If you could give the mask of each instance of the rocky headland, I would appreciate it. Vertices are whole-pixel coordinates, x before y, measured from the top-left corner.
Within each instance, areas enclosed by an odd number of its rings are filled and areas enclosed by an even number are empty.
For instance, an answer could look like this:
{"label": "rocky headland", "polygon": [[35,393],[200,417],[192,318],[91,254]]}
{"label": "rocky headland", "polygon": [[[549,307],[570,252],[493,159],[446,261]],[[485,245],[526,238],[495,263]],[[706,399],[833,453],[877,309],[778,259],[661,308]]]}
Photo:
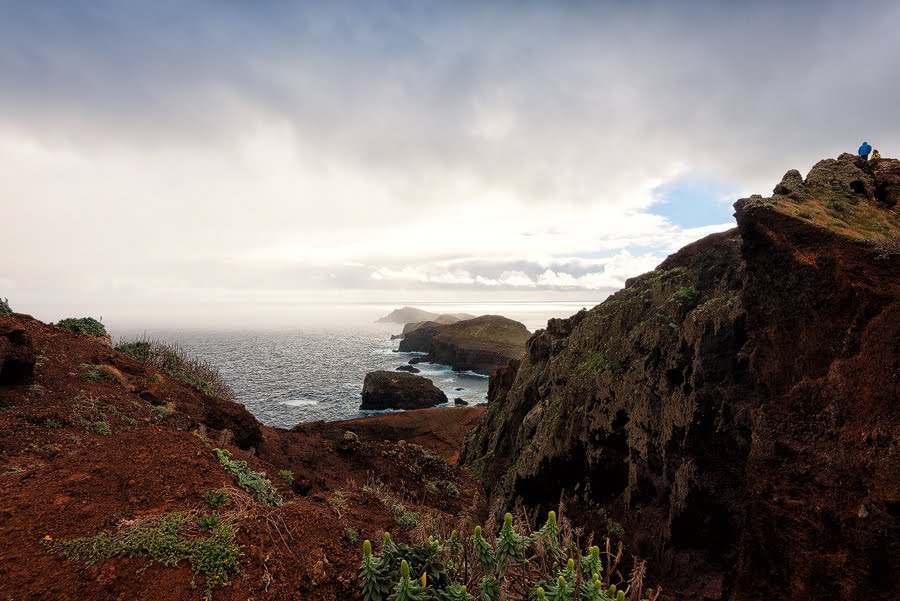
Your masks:
{"label": "rocky headland", "polygon": [[376,323],[412,324],[433,321],[440,323],[454,323],[458,321],[475,318],[475,316],[463,313],[453,314],[439,314],[412,307],[406,306],[402,308],[394,310],[388,315],[378,319]]}
{"label": "rocky headland", "polygon": [[569,513],[590,530],[623,538],[679,599],[895,599],[900,587],[900,252],[900,161],[863,161],[846,154],[815,165],[805,179],[796,171],[788,172],[771,197],[755,196],[735,203],[737,228],[690,244],[595,308],[555,321],[529,339],[523,360],[492,377],[488,409],[467,441],[460,460],[485,485],[495,515],[517,504],[537,514],[565,503]]}
{"label": "rocky headland", "polygon": [[428,322],[407,333],[399,345],[399,351],[428,353],[421,361],[450,365],[457,371],[469,371],[489,375],[499,368],[505,366],[512,360],[518,360],[524,355],[526,342],[530,334],[526,327],[519,322],[497,315],[486,315],[452,324]]}

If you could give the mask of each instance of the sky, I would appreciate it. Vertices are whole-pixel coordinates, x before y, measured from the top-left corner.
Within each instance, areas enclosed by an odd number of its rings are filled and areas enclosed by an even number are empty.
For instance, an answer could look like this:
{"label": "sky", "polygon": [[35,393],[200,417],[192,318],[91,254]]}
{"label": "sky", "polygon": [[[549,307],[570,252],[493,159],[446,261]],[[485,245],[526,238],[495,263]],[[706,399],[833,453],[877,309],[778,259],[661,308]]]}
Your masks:
{"label": "sky", "polygon": [[212,0],[0,0],[0,293],[15,309],[49,321],[72,315],[103,315],[105,323],[128,325],[284,325],[323,319],[328,310],[349,305],[536,301],[596,303],[691,240],[734,226],[732,202],[753,193],[768,194],[788,168],[806,172],[818,160],[856,149],[865,138],[888,157],[900,148],[900,35],[900,4],[884,2],[455,2],[407,1],[312,2]]}

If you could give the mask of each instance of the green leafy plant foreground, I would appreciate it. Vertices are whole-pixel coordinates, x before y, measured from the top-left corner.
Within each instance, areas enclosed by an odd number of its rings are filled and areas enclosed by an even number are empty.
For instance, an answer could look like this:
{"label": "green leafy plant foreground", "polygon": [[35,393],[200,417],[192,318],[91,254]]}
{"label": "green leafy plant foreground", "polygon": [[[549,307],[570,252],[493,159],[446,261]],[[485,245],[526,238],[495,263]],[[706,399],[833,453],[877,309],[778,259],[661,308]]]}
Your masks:
{"label": "green leafy plant foreground", "polygon": [[[396,544],[386,532],[380,555],[374,555],[370,541],[365,541],[359,576],[360,588],[365,601],[624,601],[626,589],[633,599],[658,599],[662,589],[643,591],[643,568],[634,572],[629,582],[610,583],[610,577],[616,570],[621,553],[610,553],[609,544],[603,558],[599,546],[590,546],[583,555],[571,539],[562,535],[555,512],[550,512],[544,527],[527,534],[516,528],[511,514],[506,514],[499,534],[488,537],[480,526],[476,526],[472,535],[464,541],[455,530],[444,542],[432,537],[420,545]],[[607,564],[604,572],[604,556]]]}

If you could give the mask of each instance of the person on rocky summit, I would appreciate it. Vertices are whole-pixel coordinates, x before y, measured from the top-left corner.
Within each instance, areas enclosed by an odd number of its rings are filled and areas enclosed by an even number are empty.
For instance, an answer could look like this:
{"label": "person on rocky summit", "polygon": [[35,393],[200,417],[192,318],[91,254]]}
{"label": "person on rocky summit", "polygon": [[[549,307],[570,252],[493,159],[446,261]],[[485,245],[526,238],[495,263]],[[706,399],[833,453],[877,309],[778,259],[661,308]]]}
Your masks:
{"label": "person on rocky summit", "polygon": [[873,160],[881,159],[882,158],[880,152],[876,149],[874,149],[872,153],[871,158]]}
{"label": "person on rocky summit", "polygon": [[872,148],[867,141],[864,141],[862,145],[859,148],[858,152],[859,156],[865,160],[868,160],[868,156],[871,151],[872,153]]}

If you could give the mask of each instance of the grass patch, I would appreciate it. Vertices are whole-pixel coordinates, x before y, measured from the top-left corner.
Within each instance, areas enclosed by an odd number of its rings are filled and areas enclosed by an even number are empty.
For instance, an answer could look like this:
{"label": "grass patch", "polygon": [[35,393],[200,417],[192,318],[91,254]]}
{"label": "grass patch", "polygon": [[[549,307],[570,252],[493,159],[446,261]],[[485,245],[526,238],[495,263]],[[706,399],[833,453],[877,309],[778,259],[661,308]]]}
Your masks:
{"label": "grass patch", "polygon": [[91,382],[114,381],[117,379],[102,365],[92,364],[80,364],[78,367],[78,374],[80,379]]}
{"label": "grass patch", "polygon": [[283,502],[277,491],[263,473],[250,469],[246,461],[237,461],[232,459],[229,451],[217,448],[213,450],[225,471],[236,476],[238,485],[254,496],[258,503],[269,506],[281,506]]}
{"label": "grass patch", "polygon": [[91,317],[84,317],[80,318],[67,318],[62,320],[57,323],[58,326],[68,330],[76,334],[89,337],[108,337],[107,331],[101,322]]}
{"label": "grass patch", "polygon": [[668,300],[669,302],[680,303],[689,303],[694,301],[698,297],[699,293],[695,287],[692,286],[680,287],[676,292],[672,294]]}
{"label": "grass patch", "polygon": [[153,406],[153,409],[157,416],[158,417],[163,420],[169,417],[174,414],[174,410],[169,407],[165,405],[160,405],[158,406]]}
{"label": "grass patch", "polygon": [[165,566],[173,566],[184,560],[190,561],[192,571],[203,575],[206,580],[205,597],[211,599],[213,587],[228,585],[230,575],[238,571],[237,563],[240,556],[240,546],[236,543],[231,523],[218,523],[212,527],[210,535],[204,536],[190,528],[194,517],[189,513],[173,512],[157,520],[148,521],[116,533],[105,531],[94,536],[57,541],[45,537],[50,552],[60,554],[69,559],[91,565],[116,557],[148,556],[155,561]]}
{"label": "grass patch", "polygon": [[[228,400],[234,400],[233,391],[222,378],[218,370],[206,361],[192,357],[176,344],[145,338],[141,338],[130,341],[121,341],[114,347],[119,351],[150,366],[159,369],[173,378],[196,388],[208,396]],[[154,374],[150,376],[151,381],[158,381],[158,376]]]}
{"label": "grass patch", "polygon": [[98,421],[90,424],[90,429],[94,432],[101,435],[109,435],[111,432],[111,428],[108,422],[104,421]]}

